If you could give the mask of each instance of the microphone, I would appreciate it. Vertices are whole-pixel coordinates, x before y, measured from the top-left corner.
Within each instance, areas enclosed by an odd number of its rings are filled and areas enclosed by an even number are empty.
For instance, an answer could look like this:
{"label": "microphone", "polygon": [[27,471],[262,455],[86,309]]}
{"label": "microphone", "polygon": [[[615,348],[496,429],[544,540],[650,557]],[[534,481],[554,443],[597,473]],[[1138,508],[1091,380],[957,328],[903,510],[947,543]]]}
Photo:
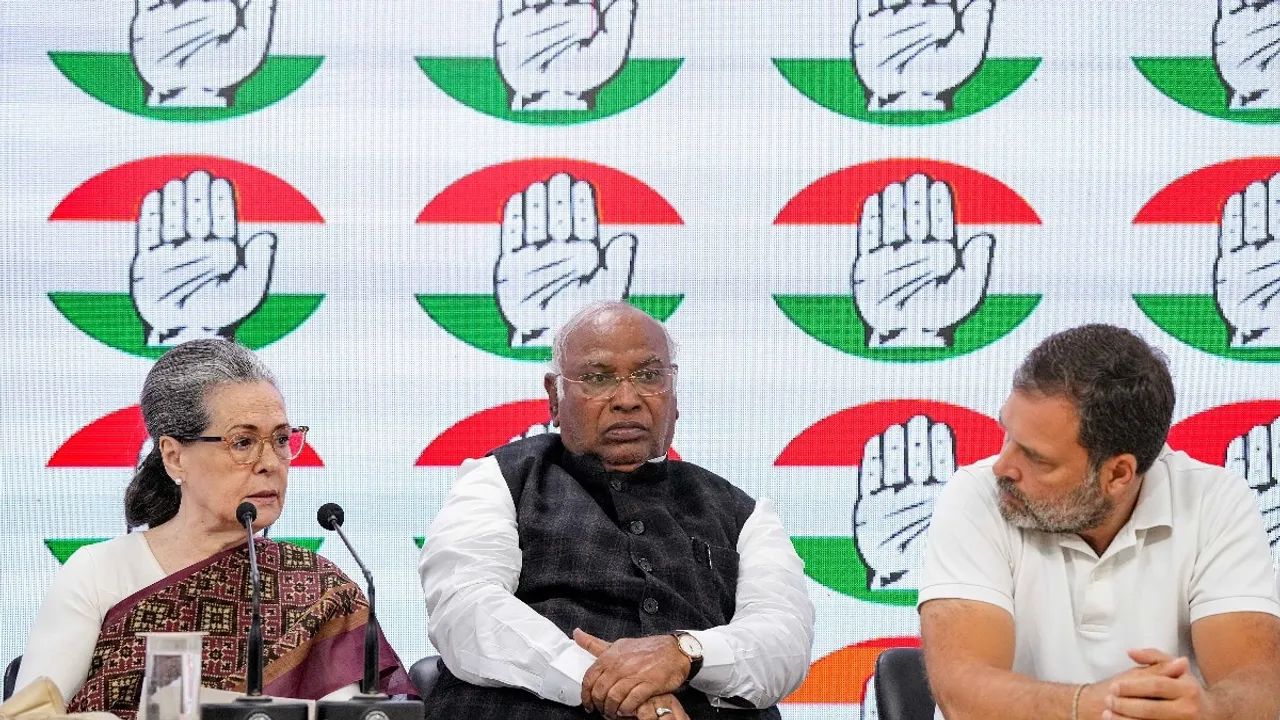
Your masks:
{"label": "microphone", "polygon": [[344,510],[337,503],[326,503],[320,507],[317,513],[317,520],[323,529],[336,531],[360,569],[366,581],[369,615],[364,638],[363,678],[360,683],[360,693],[348,701],[323,701],[317,703],[317,720],[412,720],[423,720],[425,707],[421,701],[393,700],[378,691],[380,636],[375,608],[375,587],[372,573],[363,562],[342,529],[345,518]]}
{"label": "microphone", "polygon": [[263,679],[263,637],[261,623],[261,584],[256,555],[253,524],[257,517],[257,509],[253,503],[246,501],[237,506],[236,517],[239,523],[245,527],[250,565],[249,571],[251,586],[251,620],[247,641],[246,693],[230,702],[201,704],[201,720],[306,720],[309,714],[307,703],[277,700],[262,693]]}
{"label": "microphone", "polygon": [[252,617],[248,634],[246,697],[262,697],[262,673],[263,641],[261,623],[261,608],[260,577],[256,557],[256,549],[252,524],[257,518],[256,506],[246,500],[238,506],[236,513],[237,520],[246,528],[250,566],[251,598]]}
{"label": "microphone", "polygon": [[326,530],[336,531],[360,569],[366,581],[369,615],[364,638],[364,672],[360,687],[361,695],[378,695],[379,645],[379,637],[375,606],[375,589],[372,574],[361,560],[341,527],[345,519],[345,513],[337,503],[326,503],[320,507],[317,513],[317,521]]}

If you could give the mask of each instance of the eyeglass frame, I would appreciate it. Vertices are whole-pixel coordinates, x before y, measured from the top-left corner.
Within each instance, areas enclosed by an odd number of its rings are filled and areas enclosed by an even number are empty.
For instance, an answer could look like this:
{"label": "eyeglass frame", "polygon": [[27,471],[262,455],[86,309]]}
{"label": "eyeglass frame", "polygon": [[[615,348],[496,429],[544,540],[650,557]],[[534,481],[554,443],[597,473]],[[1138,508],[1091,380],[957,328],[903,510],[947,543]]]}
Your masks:
{"label": "eyeglass frame", "polygon": [[[605,375],[613,378],[616,382],[607,393],[593,396],[582,390],[584,397],[594,400],[609,400],[618,392],[624,382],[631,382],[634,390],[640,397],[654,397],[666,394],[674,390],[679,367],[676,363],[655,368],[640,368],[625,376],[620,376],[616,373],[587,373],[583,375]],[[641,391],[634,378],[635,374],[650,370],[656,370],[662,375],[671,377],[670,386],[666,389],[658,392],[646,393]],[[561,373],[556,373],[557,377],[576,385],[584,385],[586,381],[581,379],[573,379]]]}
{"label": "eyeglass frame", "polygon": [[[263,435],[246,432],[246,434],[257,435],[256,454],[252,459],[243,462],[235,460],[233,452],[230,445],[231,439],[225,436],[197,436],[189,442],[215,442],[222,443],[228,454],[232,459],[233,463],[243,466],[253,465],[262,459],[264,446],[274,439],[274,434]],[[283,458],[276,452],[276,457],[281,460],[290,462],[297,459],[302,453],[306,446],[306,436],[310,426],[289,426],[290,435],[298,431],[302,437],[302,442],[297,453]]]}

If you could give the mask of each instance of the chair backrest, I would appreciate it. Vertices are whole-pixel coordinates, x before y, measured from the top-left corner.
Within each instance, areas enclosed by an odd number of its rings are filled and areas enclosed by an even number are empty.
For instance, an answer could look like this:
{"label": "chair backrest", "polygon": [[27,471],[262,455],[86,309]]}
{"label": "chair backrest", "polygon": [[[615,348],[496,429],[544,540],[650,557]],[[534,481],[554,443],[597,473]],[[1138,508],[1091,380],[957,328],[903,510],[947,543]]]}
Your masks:
{"label": "chair backrest", "polygon": [[12,660],[6,667],[3,678],[3,694],[0,701],[6,700],[14,693],[16,681],[23,656],[19,655]]}
{"label": "chair backrest", "polygon": [[440,656],[432,656],[423,657],[412,665],[409,672],[411,680],[423,701],[425,702],[440,676],[439,664],[441,660]]}
{"label": "chair backrest", "polygon": [[922,651],[918,648],[899,647],[884,650],[877,658],[874,677],[877,705],[880,720],[933,720],[935,705],[925,670]]}

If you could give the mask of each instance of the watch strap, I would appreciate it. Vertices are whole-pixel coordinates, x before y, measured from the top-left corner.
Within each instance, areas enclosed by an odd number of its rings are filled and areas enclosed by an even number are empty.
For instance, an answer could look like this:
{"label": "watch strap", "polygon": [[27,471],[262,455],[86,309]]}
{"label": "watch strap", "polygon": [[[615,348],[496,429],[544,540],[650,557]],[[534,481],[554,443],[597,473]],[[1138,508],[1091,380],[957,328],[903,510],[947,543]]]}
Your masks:
{"label": "watch strap", "polygon": [[677,640],[677,647],[680,649],[681,653],[686,655],[690,662],[690,668],[687,676],[684,682],[684,686],[688,686],[689,682],[696,676],[703,666],[704,659],[702,655],[694,656],[687,654],[680,642],[681,637],[690,634],[686,632],[674,632],[670,634]]}
{"label": "watch strap", "polygon": [[686,685],[695,678],[695,677],[701,669],[704,661],[703,657],[700,656],[695,658],[690,658],[690,668],[689,673],[685,680]]}

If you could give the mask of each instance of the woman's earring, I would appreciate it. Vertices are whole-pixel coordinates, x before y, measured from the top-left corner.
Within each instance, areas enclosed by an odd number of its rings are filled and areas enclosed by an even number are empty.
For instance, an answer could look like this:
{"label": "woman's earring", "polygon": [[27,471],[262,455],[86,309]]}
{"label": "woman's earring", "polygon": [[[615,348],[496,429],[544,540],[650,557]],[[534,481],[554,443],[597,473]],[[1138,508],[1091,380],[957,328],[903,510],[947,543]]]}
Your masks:
{"label": "woman's earring", "polygon": [[175,485],[181,486],[183,482],[183,479],[179,477],[180,478],[174,478],[173,482],[174,481]]}

